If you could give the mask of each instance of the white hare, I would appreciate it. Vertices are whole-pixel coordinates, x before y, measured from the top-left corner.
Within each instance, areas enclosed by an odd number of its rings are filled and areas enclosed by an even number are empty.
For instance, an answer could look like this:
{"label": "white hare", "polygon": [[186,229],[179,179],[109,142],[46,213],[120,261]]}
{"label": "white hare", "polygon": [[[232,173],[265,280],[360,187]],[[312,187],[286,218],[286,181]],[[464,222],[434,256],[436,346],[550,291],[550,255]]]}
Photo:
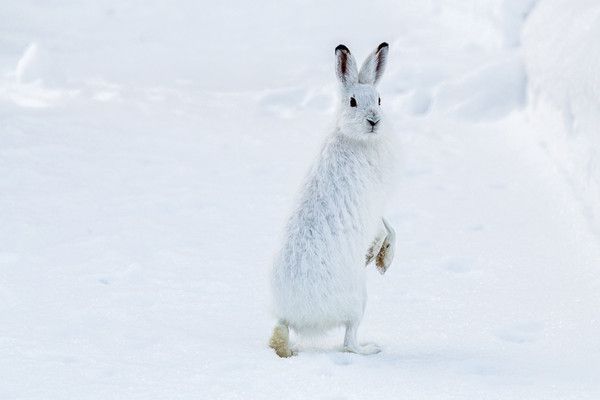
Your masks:
{"label": "white hare", "polygon": [[373,344],[360,346],[357,340],[357,330],[362,319],[367,299],[365,268],[374,258],[379,272],[384,273],[392,262],[394,251],[394,231],[382,217],[385,195],[388,188],[392,169],[392,148],[389,135],[384,131],[381,109],[381,100],[375,87],[383,74],[388,53],[388,43],[382,43],[365,61],[359,73],[355,60],[346,46],[340,44],[335,50],[337,76],[340,82],[341,102],[336,127],[325,143],[303,186],[298,203],[288,222],[282,247],[275,260],[272,275],[273,307],[278,321],[269,344],[280,357],[288,357],[294,354],[289,345],[289,327],[298,333],[316,334],[340,326],[345,326],[344,350],[355,353],[372,354],[381,351]]}

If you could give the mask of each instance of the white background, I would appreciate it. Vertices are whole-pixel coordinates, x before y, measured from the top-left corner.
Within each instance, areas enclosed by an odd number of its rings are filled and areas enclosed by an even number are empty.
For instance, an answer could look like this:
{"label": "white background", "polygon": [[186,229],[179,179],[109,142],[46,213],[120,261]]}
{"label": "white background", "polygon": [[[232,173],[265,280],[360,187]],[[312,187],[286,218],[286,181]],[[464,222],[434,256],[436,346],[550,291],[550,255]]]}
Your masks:
{"label": "white background", "polygon": [[[320,2],[217,1],[5,1],[0,8],[0,399],[595,399],[600,397],[600,249],[598,233],[600,46],[600,6],[594,1],[541,0]],[[333,49],[343,42],[360,61],[382,40],[391,43],[388,68],[380,86],[383,107],[399,141],[397,191],[387,215],[398,231],[397,258],[385,277],[369,271],[369,302],[360,336],[383,346],[380,354],[366,357],[340,352],[341,330],[319,339],[294,338],[301,353],[292,359],[278,359],[266,345],[274,321],[269,313],[268,271],[287,213],[306,170],[333,123],[336,104]]]}

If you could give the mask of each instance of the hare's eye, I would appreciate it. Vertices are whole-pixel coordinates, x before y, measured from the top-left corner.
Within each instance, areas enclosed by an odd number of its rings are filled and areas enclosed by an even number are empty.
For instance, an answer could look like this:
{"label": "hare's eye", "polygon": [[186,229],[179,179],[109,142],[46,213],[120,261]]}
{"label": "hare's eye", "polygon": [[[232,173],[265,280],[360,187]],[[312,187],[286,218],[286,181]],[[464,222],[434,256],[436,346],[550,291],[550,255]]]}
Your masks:
{"label": "hare's eye", "polygon": [[353,97],[351,97],[350,102],[350,106],[352,107],[356,107],[357,105],[356,99]]}
{"label": "hare's eye", "polygon": [[379,96],[378,100],[378,104],[381,105],[381,99]]}

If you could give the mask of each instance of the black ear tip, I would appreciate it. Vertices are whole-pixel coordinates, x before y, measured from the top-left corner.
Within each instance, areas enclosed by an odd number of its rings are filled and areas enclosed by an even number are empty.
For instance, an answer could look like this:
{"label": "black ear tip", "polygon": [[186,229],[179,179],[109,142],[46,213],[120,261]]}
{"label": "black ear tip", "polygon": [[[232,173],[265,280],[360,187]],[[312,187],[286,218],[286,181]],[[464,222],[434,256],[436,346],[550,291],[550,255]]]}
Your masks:
{"label": "black ear tip", "polygon": [[335,48],[335,52],[340,51],[345,51],[349,53],[351,52],[349,50],[345,45],[341,44],[339,45]]}
{"label": "black ear tip", "polygon": [[389,47],[389,44],[386,42],[381,43],[378,47],[377,50],[378,51],[382,50],[381,49]]}

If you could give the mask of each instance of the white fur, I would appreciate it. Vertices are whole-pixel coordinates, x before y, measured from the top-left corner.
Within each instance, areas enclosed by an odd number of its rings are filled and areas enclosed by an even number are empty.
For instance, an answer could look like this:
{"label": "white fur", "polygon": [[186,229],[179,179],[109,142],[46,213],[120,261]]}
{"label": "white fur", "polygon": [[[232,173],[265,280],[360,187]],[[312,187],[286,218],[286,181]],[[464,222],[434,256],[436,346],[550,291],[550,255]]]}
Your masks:
{"label": "white fur", "polygon": [[[376,71],[381,75],[384,64],[377,67],[378,56],[385,63],[387,45],[382,49],[378,48],[367,60],[361,71],[360,79],[354,60],[346,48],[336,50],[337,71],[341,86],[341,105],[335,130],[328,137],[302,188],[299,200],[288,222],[282,247],[275,261],[272,276],[272,287],[275,313],[280,325],[292,328],[295,332],[314,334],[339,326],[346,326],[345,349],[350,351],[368,354],[379,351],[376,346],[360,347],[356,340],[356,332],[366,306],[365,254],[382,230],[382,216],[385,196],[389,183],[388,177],[392,168],[390,137],[384,128],[376,88]],[[346,71],[340,71],[341,57],[346,57]],[[350,107],[350,97],[355,97],[357,107]],[[366,120],[378,121],[374,128]]]}

